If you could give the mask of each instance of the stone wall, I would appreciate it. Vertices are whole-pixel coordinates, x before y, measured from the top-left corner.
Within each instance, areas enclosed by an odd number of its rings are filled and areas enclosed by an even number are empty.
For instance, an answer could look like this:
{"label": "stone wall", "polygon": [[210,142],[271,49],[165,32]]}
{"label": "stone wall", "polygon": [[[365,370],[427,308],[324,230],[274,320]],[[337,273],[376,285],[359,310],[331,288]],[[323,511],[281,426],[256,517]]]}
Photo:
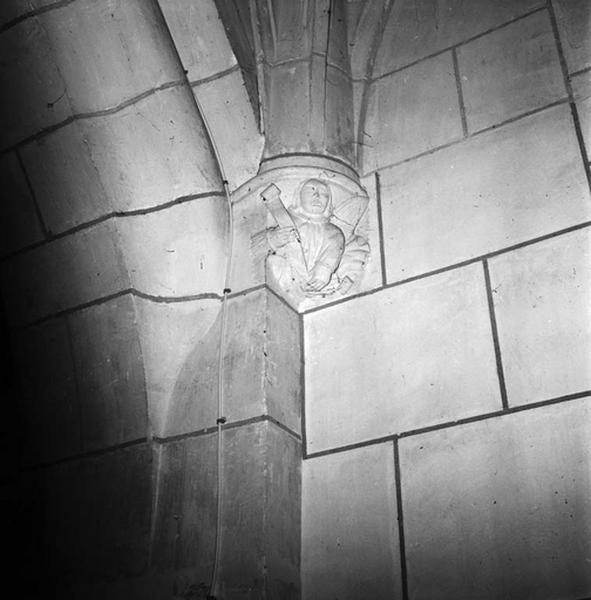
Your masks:
{"label": "stone wall", "polygon": [[579,599],[590,596],[591,515],[588,440],[591,433],[591,351],[590,202],[588,153],[591,7],[585,1],[433,2],[392,2],[367,82],[360,75],[359,159],[365,185],[376,190],[382,283],[356,298],[309,311],[303,316],[305,343],[305,458],[303,468],[303,597],[308,600],[333,598],[494,599]]}
{"label": "stone wall", "polygon": [[[2,438],[2,495],[7,538],[23,597],[150,598],[194,597],[209,587],[213,562],[216,503],[216,412],[221,303],[228,248],[228,208],[212,137],[232,190],[256,174],[263,146],[240,72],[213,2],[202,2],[134,0],[9,0],[0,7],[0,68],[2,124],[0,133],[2,322],[7,345],[2,371],[8,411]],[[223,538],[243,538],[239,556],[229,543],[223,549],[221,569],[228,598],[278,588],[299,589],[299,389],[287,393],[280,385],[267,392],[278,365],[300,359],[298,319],[259,285],[250,290],[237,287],[227,306],[229,323],[224,360],[228,370],[239,364],[243,371],[225,384],[227,497]],[[288,532],[268,506],[283,505],[287,489],[296,515]],[[281,455],[293,469],[271,481],[268,475],[274,457]],[[268,550],[268,540],[279,534],[294,542],[284,555]],[[251,490],[250,506],[237,490],[242,484]],[[279,348],[277,338],[291,335],[294,341]],[[241,568],[244,564],[255,569],[260,578]],[[292,394],[280,404],[275,395]]]}
{"label": "stone wall", "polygon": [[[263,75],[259,108],[250,92],[212,0],[7,0],[0,5],[1,124],[0,130],[2,331],[11,346],[2,367],[7,408],[0,442],[4,531],[24,598],[193,598],[205,595],[212,572],[216,513],[216,409],[222,297],[229,238],[223,178],[236,193],[234,257],[224,342],[225,456],[220,598],[299,598],[299,501],[302,496],[302,578],[304,598],[580,599],[590,596],[589,361],[591,357],[589,252],[590,182],[588,147],[591,132],[589,6],[585,0],[350,1],[253,2],[263,55],[247,57]],[[261,164],[317,153],[357,167],[368,192],[371,257],[360,293],[298,314],[265,286],[263,268],[251,270],[250,235],[265,228],[265,211],[242,200]]]}

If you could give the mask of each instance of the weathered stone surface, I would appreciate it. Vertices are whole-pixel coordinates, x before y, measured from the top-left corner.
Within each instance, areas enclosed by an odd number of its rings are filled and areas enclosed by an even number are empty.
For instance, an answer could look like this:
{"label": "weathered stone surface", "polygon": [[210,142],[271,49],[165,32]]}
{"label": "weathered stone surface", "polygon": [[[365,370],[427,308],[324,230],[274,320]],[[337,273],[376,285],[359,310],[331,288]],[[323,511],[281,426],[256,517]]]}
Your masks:
{"label": "weathered stone surface", "polygon": [[588,187],[568,106],[559,106],[475,137],[463,143],[382,172],[382,203],[387,273],[390,282],[410,277],[589,220],[591,216]]}
{"label": "weathered stone surface", "polygon": [[221,244],[226,236],[227,207],[225,198],[212,196],[181,203],[163,210],[119,219],[117,224],[121,235],[121,243],[133,287],[141,292],[162,297],[179,297],[207,293],[222,294],[226,259]]}
{"label": "weathered stone surface", "polygon": [[[223,414],[231,422],[258,416],[267,413],[264,389],[266,379],[265,368],[265,339],[267,334],[266,317],[268,292],[263,289],[228,300],[223,364],[224,378],[224,409]],[[216,351],[219,347],[219,337],[208,349],[209,353],[217,355]],[[216,328],[219,336],[219,327]]]}
{"label": "weathered stone surface", "polygon": [[520,114],[566,97],[566,92],[550,18],[543,10],[458,48],[458,60],[469,131],[473,132],[501,122]]}
{"label": "weathered stone surface", "polygon": [[363,10],[368,5],[364,0],[350,0],[347,6],[346,15],[348,31],[353,33],[359,25],[362,18]]}
{"label": "weathered stone surface", "polygon": [[393,448],[391,442],[369,447],[307,460],[303,462],[302,501],[302,597],[306,600],[334,598],[357,600],[361,598],[388,599],[401,597],[400,558],[399,554]]}
{"label": "weathered stone surface", "polygon": [[54,241],[10,259],[2,264],[2,288],[9,319],[12,325],[20,325],[112,294],[130,287],[128,278],[121,254],[117,229],[111,220],[69,236]]}
{"label": "weathered stone surface", "polygon": [[302,375],[300,318],[295,312],[270,292],[266,292],[265,324],[264,371],[264,394],[267,413],[295,432],[299,433],[301,429],[300,419],[303,394],[301,376]]}
{"label": "weathered stone surface", "polygon": [[[264,531],[266,543],[265,558],[267,565],[266,579],[267,591],[266,597],[290,600],[301,600],[301,591],[300,563],[301,559],[301,509],[302,487],[301,463],[302,453],[301,442],[285,431],[270,423],[266,423],[265,453],[264,457],[265,491],[265,522]],[[235,499],[240,497],[240,487],[235,492]]]}
{"label": "weathered stone surface", "polygon": [[0,87],[3,91],[0,97],[0,112],[3,116],[0,128],[0,148],[8,147],[46,127],[60,122],[71,116],[72,112],[66,92],[66,84],[62,77],[53,57],[50,41],[38,18],[30,18],[11,28],[0,36],[0,56],[4,57],[0,64]]}
{"label": "weathered stone surface", "polygon": [[219,300],[204,300],[170,303],[158,303],[140,298],[136,298],[138,324],[146,384],[150,426],[155,436],[162,437],[190,432],[215,425],[217,396],[217,369],[218,355],[215,350],[219,347]]}
{"label": "weathered stone surface", "polygon": [[311,101],[310,94],[310,67],[309,62],[298,62],[272,67],[267,67],[265,71],[268,104],[265,116],[266,132],[266,144],[264,153],[266,157],[291,152],[298,152],[309,151],[308,145],[310,110]]}
{"label": "weathered stone surface", "polygon": [[370,85],[365,81],[352,81],[353,101],[353,117],[354,121],[353,128],[355,136],[354,139],[356,164],[360,164],[360,159],[362,148],[361,146],[363,142],[360,139],[361,132],[360,131],[360,124],[362,105],[366,91],[366,87]]}
{"label": "weathered stone surface", "polygon": [[237,64],[225,31],[213,0],[202,0],[198,5],[189,0],[162,0],[160,4],[185,70],[190,81],[194,81],[206,78],[233,67]]}
{"label": "weathered stone surface", "polygon": [[[258,598],[298,599],[300,544],[300,443],[275,425],[263,422],[224,431],[223,507],[220,576],[223,598]],[[157,510],[152,559],[153,566],[160,572],[174,571],[176,594],[191,589],[207,590],[213,569],[217,494],[217,479],[216,468],[217,438],[214,433],[163,444],[160,450],[161,455]]]}
{"label": "weathered stone surface", "polygon": [[444,0],[440,3],[429,0],[404,0],[394,3],[377,55],[374,76],[378,76],[450,47],[544,5],[543,0],[505,0],[498,2],[491,2],[487,0],[473,0],[459,3],[454,0]]}
{"label": "weathered stone surface", "polygon": [[139,439],[146,435],[147,417],[146,396],[142,356],[138,335],[134,301],[131,296],[124,296],[71,314],[67,318],[71,335],[72,352],[75,366],[81,425],[82,447],[86,452]]}
{"label": "weathered stone surface", "polygon": [[225,256],[211,252],[222,236],[225,209],[223,198],[213,197],[178,205],[164,211],[108,221],[55,241],[9,260],[3,266],[4,293],[12,322],[16,324],[29,321],[127,289],[133,285],[141,291],[159,296],[172,297],[210,292],[221,293]]}
{"label": "weathered stone surface", "polygon": [[[232,208],[233,212],[233,226],[234,232],[230,282],[233,293],[252,288],[265,282],[265,270],[263,261],[253,262],[252,241],[253,233],[264,231],[267,226],[267,219],[268,213],[259,197],[247,196],[237,199],[238,193],[233,198]],[[242,189],[249,189],[250,185],[246,184]]]}
{"label": "weathered stone surface", "polygon": [[[139,299],[140,328],[148,388],[152,425],[159,436],[169,436],[215,426],[217,414],[218,374],[221,316],[220,301],[199,301],[162,305]],[[298,316],[266,290],[260,290],[228,299],[224,353],[224,391],[223,414],[230,423],[268,414],[296,432],[300,430],[301,385],[300,380],[300,337]]]}
{"label": "weathered stone surface", "polygon": [[582,132],[588,157],[591,153],[591,73],[587,72],[571,79],[572,88],[577,108]]}
{"label": "weathered stone surface", "polygon": [[347,3],[348,31],[348,39],[351,74],[356,79],[362,79],[368,76],[368,63],[379,31],[384,18],[386,1],[382,0],[370,3],[363,0],[357,2],[352,0]]}
{"label": "weathered stone surface", "polygon": [[361,134],[363,164],[362,171],[367,172],[405,159],[462,137],[462,130],[457,89],[451,53],[445,53],[371,83],[364,130]]}
{"label": "weathered stone surface", "polygon": [[[316,34],[326,21],[322,19],[322,15],[314,14],[317,3],[320,12],[326,13],[328,7],[325,0],[312,4],[299,0],[286,3],[281,2],[270,5],[261,5],[259,17],[262,41],[265,55],[270,62],[276,62],[307,58],[311,55],[313,38],[310,34],[313,25],[316,26]],[[272,13],[268,10],[270,6]]]}
{"label": "weathered stone surface", "polygon": [[[251,104],[240,72],[236,71],[218,79],[194,87],[193,91],[202,109],[215,141],[226,176],[232,189],[237,188],[257,174],[264,143],[264,138],[259,132]],[[229,127],[230,122],[233,126]]]}
{"label": "weathered stone surface", "polygon": [[155,5],[141,0],[128,0],[124,2],[97,2],[93,0],[78,0],[58,10],[47,12],[39,17],[50,40],[55,59],[66,85],[68,98],[75,113],[87,113],[114,107],[146,91],[182,77],[182,71],[163,21]]}
{"label": "weathered stone surface", "polygon": [[[323,86],[326,93],[326,99],[323,103],[324,111],[323,123],[325,130],[325,137],[318,149],[321,153],[324,149],[327,154],[341,158],[352,164],[354,160],[354,151],[353,142],[354,138],[353,121],[353,109],[352,86],[350,78],[339,69],[329,65],[325,70],[325,76],[326,82]],[[312,136],[316,133],[313,129]]]}
{"label": "weathered stone surface", "polygon": [[88,140],[92,159],[101,176],[102,183],[115,208],[124,211],[153,207],[185,196],[222,190],[218,169],[202,122],[197,112],[190,92],[185,86],[157,92],[141,101],[114,114],[84,120],[84,138]]}
{"label": "weathered stone surface", "polygon": [[22,421],[24,438],[23,449],[23,459],[26,464],[36,464],[42,462],[48,462],[76,454],[82,450],[82,437],[80,408],[76,378],[74,370],[74,361],[67,324],[64,318],[56,318],[34,327],[13,333],[13,344],[17,374],[21,396],[19,410]]}
{"label": "weathered stone surface", "polygon": [[561,41],[569,72],[572,73],[591,65],[591,36],[589,36],[589,29],[591,22],[591,7],[586,0],[552,0],[552,4],[555,10]]}
{"label": "weathered stone surface", "polygon": [[21,150],[23,161],[39,203],[40,211],[50,233],[59,233],[81,224],[95,219],[113,211],[113,203],[103,185],[101,175],[93,161],[84,122],[76,121],[26,145]]}
{"label": "weathered stone surface", "polygon": [[26,181],[25,176],[14,153],[9,153],[0,158],[0,186],[3,191],[3,199],[0,205],[0,255],[5,255],[43,239],[43,234],[31,194]]}
{"label": "weathered stone surface", "polygon": [[211,434],[162,444],[157,448],[158,466],[157,488],[154,492],[157,500],[151,544],[151,567],[159,572],[172,572],[177,590],[181,593],[192,585],[208,589],[213,568],[216,518],[217,486],[216,463],[216,435]]}
{"label": "weathered stone surface", "polygon": [[[328,112],[326,108],[329,100],[329,81],[327,76],[329,67],[323,54],[313,54],[309,62],[309,76],[308,91],[310,103],[306,123],[303,118],[301,122],[308,127],[306,150],[318,153],[322,153],[326,145],[328,129],[330,125],[329,119],[346,118],[346,113],[342,115]],[[289,94],[290,90],[286,88],[283,95]]]}
{"label": "weathered stone surface", "polygon": [[379,213],[377,194],[376,179],[375,172],[369,175],[361,178],[359,183],[366,189],[369,196],[368,213],[368,227],[370,251],[368,263],[365,268],[364,284],[368,290],[382,286],[381,234],[378,219],[378,211]]}
{"label": "weathered stone surface", "polygon": [[[270,415],[295,432],[300,432],[301,393],[301,378],[300,322],[297,314],[268,290],[262,289],[240,296],[228,300],[224,363],[224,414],[230,422],[266,415]],[[215,345],[209,352],[215,353]]]}
{"label": "weathered stone surface", "polygon": [[591,592],[591,574],[587,561],[591,552],[589,526],[591,517],[589,468],[590,404],[588,398],[404,439],[400,443],[401,473],[409,596],[418,600],[471,600],[536,598],[541,600],[588,597]]}
{"label": "weathered stone surface", "polygon": [[[320,48],[320,52],[327,55],[328,64],[335,66],[343,73],[350,75],[350,68],[347,23],[347,7],[346,3],[332,3],[329,1],[324,3],[324,7],[322,7],[323,2],[317,2],[317,10],[320,5],[329,19],[327,25],[330,25],[330,30],[326,27],[327,44]],[[315,36],[312,44],[315,52],[320,41],[321,36]]]}
{"label": "weathered stone surface", "polygon": [[299,598],[300,522],[301,483],[300,464],[301,451],[299,441],[267,421],[225,431],[224,436],[225,452],[224,484],[224,517],[222,535],[221,596],[233,599],[250,599],[277,598],[292,600]]}
{"label": "weathered stone surface", "polygon": [[312,4],[299,0],[288,5],[259,5],[259,22],[272,24],[269,31],[263,25],[261,32],[266,61],[265,73],[266,101],[264,120],[266,142],[264,154],[266,158],[288,153],[314,153],[334,156],[352,163],[354,155],[352,85],[349,73],[345,7],[340,5],[331,7],[330,3],[323,0]]}
{"label": "weathered stone surface", "polygon": [[[306,127],[308,131],[298,133],[301,139],[302,133],[307,133],[307,141],[303,151],[334,156],[352,165],[355,152],[354,143],[353,92],[352,82],[347,71],[326,61],[324,54],[314,54],[309,64],[310,74],[310,79],[308,83],[310,103],[307,115],[301,114],[300,127]],[[286,87],[282,92],[285,97],[289,96],[291,90]],[[274,93],[281,93],[281,89],[277,88]]]}
{"label": "weathered stone surface", "polygon": [[568,234],[491,259],[491,277],[509,404],[516,405],[538,401],[591,389],[591,322],[589,308],[591,293],[591,274],[588,267],[591,261],[591,233],[586,229]]}
{"label": "weathered stone surface", "polygon": [[[350,72],[347,42],[348,33],[347,28],[347,16],[348,8],[347,3],[332,3],[328,0],[317,0],[313,6],[313,33],[311,37],[312,53],[324,62],[337,67],[342,71]],[[300,3],[303,9],[307,3]],[[302,16],[304,11],[301,8]]]}
{"label": "weathered stone surface", "polygon": [[186,89],[172,89],[157,93],[115,114],[79,120],[25,146],[23,150],[23,159],[39,201],[42,213],[51,231],[57,233],[114,212],[151,208],[189,195],[221,190],[221,181],[204,129]]}
{"label": "weathered stone surface", "polygon": [[305,371],[306,419],[308,452],[315,452],[500,409],[500,399],[482,265],[471,266],[352,300],[305,316]]}

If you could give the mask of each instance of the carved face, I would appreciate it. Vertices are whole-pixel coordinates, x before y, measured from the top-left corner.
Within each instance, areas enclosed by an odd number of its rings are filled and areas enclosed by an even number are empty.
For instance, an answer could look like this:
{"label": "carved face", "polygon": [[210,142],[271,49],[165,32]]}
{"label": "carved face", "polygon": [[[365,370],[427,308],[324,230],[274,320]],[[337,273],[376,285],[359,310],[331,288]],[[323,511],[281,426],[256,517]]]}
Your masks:
{"label": "carved face", "polygon": [[300,206],[305,213],[316,215],[320,215],[324,213],[328,206],[330,201],[330,191],[327,185],[321,181],[316,179],[309,179],[302,187],[300,193]]}

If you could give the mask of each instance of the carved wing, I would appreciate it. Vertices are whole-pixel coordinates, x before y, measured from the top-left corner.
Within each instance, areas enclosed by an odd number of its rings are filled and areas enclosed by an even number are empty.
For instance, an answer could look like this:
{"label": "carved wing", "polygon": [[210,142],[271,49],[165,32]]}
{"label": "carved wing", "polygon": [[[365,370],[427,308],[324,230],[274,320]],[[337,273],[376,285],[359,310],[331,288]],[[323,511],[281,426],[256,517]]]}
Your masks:
{"label": "carved wing", "polygon": [[369,199],[366,195],[356,194],[349,197],[334,207],[332,219],[335,225],[342,229],[347,243],[353,235],[357,226],[367,210]]}

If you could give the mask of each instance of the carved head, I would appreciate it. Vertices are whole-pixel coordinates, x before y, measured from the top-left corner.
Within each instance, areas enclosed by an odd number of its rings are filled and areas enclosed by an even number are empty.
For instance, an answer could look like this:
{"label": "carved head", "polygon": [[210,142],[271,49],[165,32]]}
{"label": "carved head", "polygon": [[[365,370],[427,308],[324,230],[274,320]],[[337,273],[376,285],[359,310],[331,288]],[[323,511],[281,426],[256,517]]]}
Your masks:
{"label": "carved head", "polygon": [[301,187],[299,193],[299,208],[301,213],[311,216],[323,216],[328,217],[332,209],[331,196],[331,192],[329,186],[319,179],[308,179]]}

